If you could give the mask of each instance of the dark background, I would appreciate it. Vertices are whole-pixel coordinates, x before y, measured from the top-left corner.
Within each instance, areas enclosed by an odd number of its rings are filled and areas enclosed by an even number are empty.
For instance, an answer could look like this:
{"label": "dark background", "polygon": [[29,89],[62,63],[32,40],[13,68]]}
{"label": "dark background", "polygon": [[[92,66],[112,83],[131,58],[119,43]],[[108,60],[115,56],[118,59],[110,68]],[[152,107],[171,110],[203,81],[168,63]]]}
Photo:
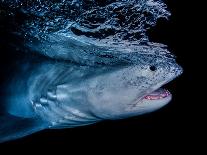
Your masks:
{"label": "dark background", "polygon": [[[151,40],[157,42],[163,43],[169,46],[169,50],[173,52],[177,57],[177,62],[184,68],[184,73],[178,78],[167,85],[167,88],[172,92],[173,96],[171,103],[156,112],[136,117],[123,120],[101,122],[93,125],[69,129],[55,130],[45,130],[17,140],[0,144],[4,148],[8,146],[18,146],[20,150],[22,147],[29,146],[37,148],[42,147],[52,147],[49,149],[58,148],[61,150],[74,151],[87,151],[82,147],[87,146],[88,151],[92,150],[98,145],[102,150],[106,150],[110,147],[120,149],[128,146],[129,150],[137,150],[137,154],[140,148],[147,147],[146,152],[151,151],[151,146],[157,146],[157,149],[165,148],[166,146],[172,150],[179,148],[189,150],[195,143],[200,142],[204,135],[201,135],[202,128],[199,123],[202,117],[202,110],[201,105],[204,103],[198,100],[197,94],[201,90],[196,88],[200,79],[197,74],[202,74],[195,64],[198,64],[201,60],[196,57],[195,53],[200,54],[198,48],[194,46],[195,42],[197,41],[193,29],[196,22],[197,18],[194,18],[192,10],[189,8],[190,0],[188,4],[178,0],[166,1],[168,7],[172,14],[168,21],[164,20],[159,20],[157,25],[149,33]],[[0,58],[0,63],[1,85],[3,85],[9,77],[11,72],[16,70],[12,63],[23,55],[22,53],[11,54],[10,49],[1,45]],[[0,91],[2,92],[4,87],[0,87]]]}

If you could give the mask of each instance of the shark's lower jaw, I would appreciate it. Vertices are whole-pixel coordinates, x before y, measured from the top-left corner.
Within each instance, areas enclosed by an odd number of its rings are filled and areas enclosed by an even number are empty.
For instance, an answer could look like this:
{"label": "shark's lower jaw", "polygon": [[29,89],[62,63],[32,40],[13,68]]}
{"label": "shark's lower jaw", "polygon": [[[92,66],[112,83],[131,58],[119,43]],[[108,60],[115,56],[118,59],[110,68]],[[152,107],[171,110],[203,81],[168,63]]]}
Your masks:
{"label": "shark's lower jaw", "polygon": [[168,90],[161,88],[158,89],[147,95],[142,99],[151,100],[158,100],[166,98],[170,96],[171,96],[171,94]]}

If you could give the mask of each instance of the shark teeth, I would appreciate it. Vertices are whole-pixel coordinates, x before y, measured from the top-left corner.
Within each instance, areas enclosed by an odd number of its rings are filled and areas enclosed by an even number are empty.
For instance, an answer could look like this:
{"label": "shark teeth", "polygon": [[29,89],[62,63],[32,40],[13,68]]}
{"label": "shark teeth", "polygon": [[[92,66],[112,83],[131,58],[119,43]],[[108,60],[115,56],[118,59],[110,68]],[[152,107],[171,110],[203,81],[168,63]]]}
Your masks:
{"label": "shark teeth", "polygon": [[155,100],[162,99],[167,97],[171,94],[168,90],[160,88],[154,91],[150,94],[144,97],[144,99],[151,100]]}

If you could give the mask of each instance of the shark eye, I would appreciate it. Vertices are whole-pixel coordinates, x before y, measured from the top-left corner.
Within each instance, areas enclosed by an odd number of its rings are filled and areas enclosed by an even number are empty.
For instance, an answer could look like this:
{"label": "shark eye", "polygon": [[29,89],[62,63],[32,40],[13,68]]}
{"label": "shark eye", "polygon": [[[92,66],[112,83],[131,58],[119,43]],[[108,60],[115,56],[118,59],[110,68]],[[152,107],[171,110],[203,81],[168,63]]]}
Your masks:
{"label": "shark eye", "polygon": [[153,65],[148,68],[152,71],[156,71],[157,67],[156,69],[156,66]]}

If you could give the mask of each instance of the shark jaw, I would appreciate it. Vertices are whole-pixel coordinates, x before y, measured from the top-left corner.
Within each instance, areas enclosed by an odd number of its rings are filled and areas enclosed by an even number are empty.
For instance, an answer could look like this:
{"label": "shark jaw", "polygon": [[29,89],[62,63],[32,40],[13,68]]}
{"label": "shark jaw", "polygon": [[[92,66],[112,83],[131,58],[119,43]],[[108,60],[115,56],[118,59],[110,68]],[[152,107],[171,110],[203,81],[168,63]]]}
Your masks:
{"label": "shark jaw", "polygon": [[156,100],[163,99],[170,96],[171,94],[168,90],[161,88],[158,89],[149,94],[144,97],[144,99],[149,100]]}

